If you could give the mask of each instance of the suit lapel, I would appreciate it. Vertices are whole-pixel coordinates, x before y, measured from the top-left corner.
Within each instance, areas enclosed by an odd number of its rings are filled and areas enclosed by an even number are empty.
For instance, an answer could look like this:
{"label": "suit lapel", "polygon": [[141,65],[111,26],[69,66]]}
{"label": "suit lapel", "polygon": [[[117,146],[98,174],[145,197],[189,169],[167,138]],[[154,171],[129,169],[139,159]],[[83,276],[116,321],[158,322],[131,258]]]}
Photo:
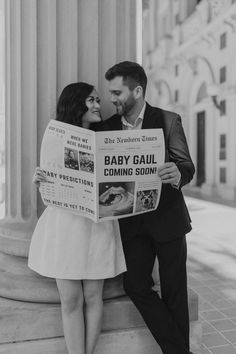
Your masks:
{"label": "suit lapel", "polygon": [[166,136],[167,132],[165,126],[165,121],[164,114],[162,110],[158,108],[154,108],[147,103],[145,111],[144,116],[142,127],[142,129],[147,129],[156,128],[163,129],[163,131],[165,142],[165,161],[169,161],[169,156],[166,143]]}

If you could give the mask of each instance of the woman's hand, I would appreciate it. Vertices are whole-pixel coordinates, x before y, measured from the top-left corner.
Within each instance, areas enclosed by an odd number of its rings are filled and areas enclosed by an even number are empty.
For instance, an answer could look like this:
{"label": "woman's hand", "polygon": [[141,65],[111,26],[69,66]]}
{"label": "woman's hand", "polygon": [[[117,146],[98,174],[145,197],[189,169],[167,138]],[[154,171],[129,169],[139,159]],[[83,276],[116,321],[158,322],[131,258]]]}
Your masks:
{"label": "woman's hand", "polygon": [[33,183],[38,187],[39,187],[41,182],[47,182],[47,179],[44,172],[43,171],[40,167],[36,167],[35,172],[33,176],[32,183]]}

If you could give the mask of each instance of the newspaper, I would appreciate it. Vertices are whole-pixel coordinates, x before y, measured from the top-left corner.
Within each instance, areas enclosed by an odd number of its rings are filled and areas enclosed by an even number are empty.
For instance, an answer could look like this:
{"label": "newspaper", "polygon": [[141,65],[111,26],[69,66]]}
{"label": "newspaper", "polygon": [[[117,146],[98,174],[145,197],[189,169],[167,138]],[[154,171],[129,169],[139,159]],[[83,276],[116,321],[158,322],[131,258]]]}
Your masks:
{"label": "newspaper", "polygon": [[164,144],[164,137],[162,129],[121,130],[117,131],[96,132],[64,123],[56,120],[51,120],[46,129],[41,146],[40,165],[46,176],[47,182],[41,183],[40,188],[41,196],[44,204],[62,208],[89,218],[96,222],[125,217],[152,211],[158,207],[162,184],[157,172],[159,166],[163,164],[165,151]]}

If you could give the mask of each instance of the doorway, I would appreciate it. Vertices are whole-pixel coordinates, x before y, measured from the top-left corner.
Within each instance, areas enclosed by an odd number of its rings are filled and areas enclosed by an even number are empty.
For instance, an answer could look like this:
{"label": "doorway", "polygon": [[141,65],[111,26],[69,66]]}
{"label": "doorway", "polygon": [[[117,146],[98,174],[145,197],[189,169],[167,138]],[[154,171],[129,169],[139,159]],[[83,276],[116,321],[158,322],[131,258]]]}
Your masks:
{"label": "doorway", "polygon": [[197,186],[201,186],[205,181],[205,111],[200,111],[202,112],[197,113],[197,167],[197,183],[196,181]]}

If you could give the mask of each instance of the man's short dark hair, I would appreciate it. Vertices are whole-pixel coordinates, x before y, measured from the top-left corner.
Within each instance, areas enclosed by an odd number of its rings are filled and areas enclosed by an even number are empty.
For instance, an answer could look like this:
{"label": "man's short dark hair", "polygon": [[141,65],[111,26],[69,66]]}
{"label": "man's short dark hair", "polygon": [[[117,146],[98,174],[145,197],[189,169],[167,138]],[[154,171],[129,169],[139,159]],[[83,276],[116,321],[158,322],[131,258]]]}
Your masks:
{"label": "man's short dark hair", "polygon": [[128,61],[123,61],[111,67],[105,74],[105,78],[109,81],[113,80],[116,77],[123,77],[123,79],[124,83],[128,86],[130,90],[132,90],[137,86],[141,86],[143,89],[143,96],[145,96],[146,89],[147,83],[147,77],[145,72],[142,66],[137,63]]}

